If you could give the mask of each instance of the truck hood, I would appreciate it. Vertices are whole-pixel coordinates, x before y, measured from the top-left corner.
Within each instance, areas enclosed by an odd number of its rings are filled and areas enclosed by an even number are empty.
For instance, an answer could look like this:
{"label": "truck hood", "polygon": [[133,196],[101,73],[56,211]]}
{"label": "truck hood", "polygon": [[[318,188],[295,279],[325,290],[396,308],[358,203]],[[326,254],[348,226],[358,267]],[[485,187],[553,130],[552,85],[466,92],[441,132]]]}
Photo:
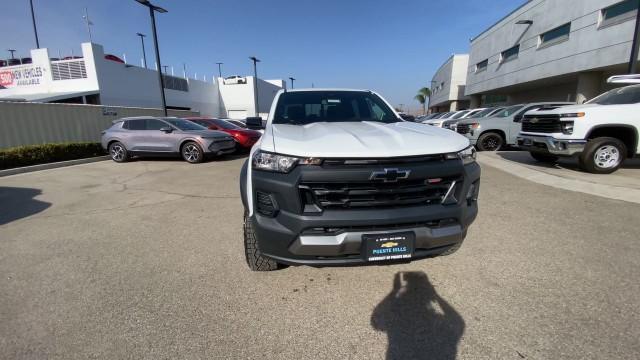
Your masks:
{"label": "truck hood", "polygon": [[305,157],[334,158],[377,158],[411,156],[457,152],[469,146],[469,140],[454,132],[427,125],[408,122],[400,122],[389,124],[373,122],[338,122],[332,123],[320,122],[304,125],[272,124],[270,130],[273,141],[274,151],[282,154]]}
{"label": "truck hood", "polygon": [[555,109],[547,110],[533,110],[526,113],[526,115],[530,115],[541,114],[539,115],[548,114],[557,114],[574,113],[584,111],[588,109],[596,107],[600,107],[602,105],[594,104],[584,104],[580,105],[569,105],[560,107]]}

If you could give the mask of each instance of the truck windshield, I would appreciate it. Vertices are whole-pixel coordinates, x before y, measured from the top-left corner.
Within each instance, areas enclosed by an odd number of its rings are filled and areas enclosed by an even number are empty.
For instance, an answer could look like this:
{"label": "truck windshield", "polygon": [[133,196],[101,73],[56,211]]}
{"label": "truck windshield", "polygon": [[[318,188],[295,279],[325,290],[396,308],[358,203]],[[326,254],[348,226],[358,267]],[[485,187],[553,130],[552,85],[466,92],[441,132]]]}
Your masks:
{"label": "truck windshield", "polygon": [[279,97],[273,120],[273,124],[280,124],[303,125],[318,122],[356,122],[369,121],[387,123],[401,122],[385,102],[373,93],[360,91],[304,91],[302,92],[290,92],[284,93]]}
{"label": "truck windshield", "polygon": [[487,109],[486,109],[476,113],[469,117],[467,118],[482,118],[484,117],[495,110],[495,108],[489,108]]}
{"label": "truck windshield", "polygon": [[496,114],[495,117],[502,118],[508,117],[512,115],[524,107],[523,105],[516,105],[514,106],[508,107]]}
{"label": "truck windshield", "polygon": [[611,90],[587,102],[589,104],[610,105],[633,104],[640,103],[640,85],[633,85]]}

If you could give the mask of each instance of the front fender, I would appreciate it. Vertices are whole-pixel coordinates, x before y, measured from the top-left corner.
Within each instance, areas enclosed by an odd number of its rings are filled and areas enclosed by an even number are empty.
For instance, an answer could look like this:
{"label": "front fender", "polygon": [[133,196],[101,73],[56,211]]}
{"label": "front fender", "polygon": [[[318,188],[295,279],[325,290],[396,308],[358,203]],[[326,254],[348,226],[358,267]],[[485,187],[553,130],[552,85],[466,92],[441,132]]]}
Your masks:
{"label": "front fender", "polygon": [[243,165],[241,169],[240,176],[240,193],[243,206],[245,210],[249,210],[247,195],[247,179],[248,165],[249,161],[247,160],[246,160]]}

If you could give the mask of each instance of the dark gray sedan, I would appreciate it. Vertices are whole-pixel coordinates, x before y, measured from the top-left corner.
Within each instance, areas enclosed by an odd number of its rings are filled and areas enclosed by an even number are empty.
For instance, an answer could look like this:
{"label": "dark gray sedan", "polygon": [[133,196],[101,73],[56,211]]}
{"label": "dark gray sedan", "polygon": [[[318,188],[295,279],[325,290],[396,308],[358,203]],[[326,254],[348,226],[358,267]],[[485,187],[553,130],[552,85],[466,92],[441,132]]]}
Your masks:
{"label": "dark gray sedan", "polygon": [[102,147],[109,151],[111,158],[117,162],[125,162],[132,156],[180,155],[184,160],[190,163],[200,163],[207,155],[216,156],[235,152],[235,142],[231,136],[223,132],[210,130],[186,120],[173,117],[131,117],[116,120],[111,127],[102,133]]}

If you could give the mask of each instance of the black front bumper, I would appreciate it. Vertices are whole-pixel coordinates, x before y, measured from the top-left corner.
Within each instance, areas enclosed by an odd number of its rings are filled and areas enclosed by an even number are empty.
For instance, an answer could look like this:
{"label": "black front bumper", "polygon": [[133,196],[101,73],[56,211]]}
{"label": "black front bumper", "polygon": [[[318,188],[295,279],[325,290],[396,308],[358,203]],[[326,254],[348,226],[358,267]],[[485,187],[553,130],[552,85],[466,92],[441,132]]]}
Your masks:
{"label": "black front bumper", "polygon": [[[300,167],[288,174],[278,174],[253,170],[252,179],[254,200],[258,192],[269,194],[274,201],[277,209],[274,216],[266,216],[257,212],[255,199],[252,215],[248,220],[252,222],[261,252],[266,256],[286,264],[299,264],[320,266],[362,264],[367,262],[363,253],[362,235],[412,231],[415,235],[415,249],[412,259],[436,256],[463,241],[469,226],[477,216],[477,199],[479,188],[480,168],[477,163],[463,166],[460,161],[439,161],[410,165],[391,166],[411,170],[410,178],[432,178],[458,176],[458,182],[455,190],[457,202],[447,205],[438,204],[348,209],[327,209],[316,212],[306,212],[299,185],[307,180],[315,181],[368,179],[373,171],[390,167],[390,165],[367,167],[344,168]],[[246,163],[241,178],[241,184],[246,184]],[[473,183],[475,189],[470,200],[466,197]],[[242,188],[243,202],[247,207],[246,190]]]}

